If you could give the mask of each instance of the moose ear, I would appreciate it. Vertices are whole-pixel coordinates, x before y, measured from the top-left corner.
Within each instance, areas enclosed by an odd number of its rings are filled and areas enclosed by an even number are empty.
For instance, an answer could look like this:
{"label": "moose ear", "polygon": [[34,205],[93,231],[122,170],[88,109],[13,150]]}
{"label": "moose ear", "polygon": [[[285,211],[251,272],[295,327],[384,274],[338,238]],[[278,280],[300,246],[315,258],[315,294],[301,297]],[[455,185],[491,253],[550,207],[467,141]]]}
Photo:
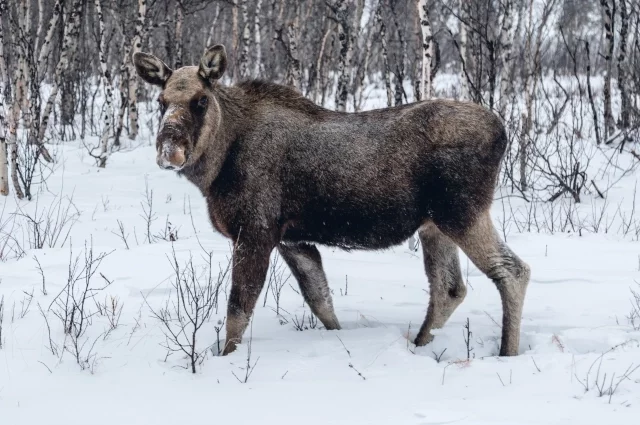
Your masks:
{"label": "moose ear", "polygon": [[147,82],[154,85],[163,86],[169,78],[173,71],[162,61],[153,55],[141,52],[138,52],[133,55],[133,61],[136,69],[139,76]]}
{"label": "moose ear", "polygon": [[201,59],[198,72],[200,76],[206,80],[217,80],[221,78],[225,71],[227,64],[227,60],[226,51],[223,45],[214,45],[206,50]]}

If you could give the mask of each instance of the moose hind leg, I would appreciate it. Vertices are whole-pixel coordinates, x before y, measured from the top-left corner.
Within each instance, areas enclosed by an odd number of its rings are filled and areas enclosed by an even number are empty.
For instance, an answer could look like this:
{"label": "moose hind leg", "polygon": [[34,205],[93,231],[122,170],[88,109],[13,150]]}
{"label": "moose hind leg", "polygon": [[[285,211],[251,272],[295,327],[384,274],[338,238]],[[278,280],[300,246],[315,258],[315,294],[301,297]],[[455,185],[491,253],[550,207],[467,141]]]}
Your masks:
{"label": "moose hind leg", "polygon": [[334,311],[331,294],[323,268],[320,254],[318,250],[314,245],[304,244],[300,244],[290,245],[281,243],[278,247],[279,252],[291,270],[298,283],[304,298],[313,313],[322,323],[327,330],[335,330],[340,329],[340,325]]}
{"label": "moose hind leg", "polygon": [[500,356],[514,356],[518,354],[519,346],[521,321],[526,291],[530,277],[530,267],[523,261],[500,239],[496,230],[493,225],[488,211],[480,216],[467,230],[451,232],[451,236],[477,267],[495,283],[501,297],[503,313],[502,338],[500,352]]}
{"label": "moose hind leg", "polygon": [[442,328],[453,312],[464,299],[467,291],[465,284],[462,278],[457,247],[451,239],[445,235],[431,222],[420,229],[419,234],[423,251],[424,265],[430,285],[430,298],[426,318],[415,340],[417,346],[424,346],[433,339],[432,329]]}

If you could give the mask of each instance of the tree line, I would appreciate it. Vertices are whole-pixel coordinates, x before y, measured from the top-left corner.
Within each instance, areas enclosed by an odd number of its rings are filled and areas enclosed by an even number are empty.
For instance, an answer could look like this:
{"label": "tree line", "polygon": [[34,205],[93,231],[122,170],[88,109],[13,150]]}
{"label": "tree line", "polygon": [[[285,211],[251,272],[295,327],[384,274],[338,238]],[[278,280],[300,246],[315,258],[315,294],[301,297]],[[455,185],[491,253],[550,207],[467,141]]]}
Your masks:
{"label": "tree line", "polygon": [[[99,167],[107,166],[109,155],[127,140],[140,138],[140,107],[150,101],[150,93],[139,83],[131,58],[133,53],[143,50],[154,53],[173,68],[197,63],[207,45],[224,44],[230,57],[225,85],[247,78],[262,78],[293,86],[316,103],[341,111],[361,111],[375,91],[383,93],[388,107],[441,95],[477,102],[495,111],[506,121],[512,148],[505,161],[504,182],[525,199],[531,198],[535,171],[545,170],[557,189],[549,197],[568,194],[577,200],[585,184],[582,167],[555,169],[554,152],[547,149],[553,135],[573,144],[569,136],[559,134],[576,113],[589,120],[570,124],[582,143],[615,144],[621,152],[635,140],[638,126],[638,95],[640,87],[640,0],[154,0],[0,0],[0,193],[32,198],[32,187],[56,158],[50,147],[67,140],[97,138],[100,142],[87,147]],[[451,84],[436,84],[439,78]]]}

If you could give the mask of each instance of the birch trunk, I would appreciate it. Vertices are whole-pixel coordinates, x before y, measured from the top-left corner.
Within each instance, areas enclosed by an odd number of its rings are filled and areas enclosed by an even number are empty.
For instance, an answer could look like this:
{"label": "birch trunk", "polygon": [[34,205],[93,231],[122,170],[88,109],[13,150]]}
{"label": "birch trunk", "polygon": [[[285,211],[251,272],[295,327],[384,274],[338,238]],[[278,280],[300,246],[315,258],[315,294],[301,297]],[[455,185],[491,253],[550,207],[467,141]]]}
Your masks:
{"label": "birch trunk", "polygon": [[250,33],[250,29],[247,0],[241,0],[241,6],[243,22],[242,43],[241,51],[239,60],[240,76],[241,78],[245,78],[249,77],[249,55]]}
{"label": "birch trunk", "polygon": [[354,110],[359,111],[362,105],[364,92],[364,81],[369,67],[375,31],[375,20],[376,14],[371,12],[367,27],[368,28],[364,50],[363,64],[360,68],[357,78],[355,90],[354,103]]}
{"label": "birch trunk", "polygon": [[183,35],[184,13],[184,9],[181,1],[176,1],[175,32],[175,55],[174,68],[177,69],[183,66],[183,58],[184,42]]}
{"label": "birch trunk", "polygon": [[428,14],[427,0],[418,0],[418,9],[420,20],[422,39],[422,58],[421,81],[421,90],[418,92],[420,95],[418,100],[431,98],[432,91],[431,66],[433,55],[433,39],[432,28]]}
{"label": "birch trunk", "polygon": [[257,0],[255,13],[254,20],[254,34],[255,56],[255,61],[253,74],[258,79],[261,75],[263,67],[262,64],[261,34],[260,18],[262,7],[262,0]]}
{"label": "birch trunk", "polygon": [[49,21],[45,37],[42,43],[38,54],[37,65],[40,75],[44,75],[47,71],[45,61],[48,58],[53,47],[52,40],[55,34],[62,10],[61,1],[57,0],[54,5],[52,17]]}
{"label": "birch trunk", "polygon": [[322,38],[320,47],[316,63],[316,68],[315,93],[315,99],[316,103],[321,103],[323,88],[324,75],[323,70],[323,59],[327,40],[332,30],[330,22],[329,24],[325,24],[326,28],[324,34]]}
{"label": "birch trunk", "polygon": [[131,45],[131,52],[127,55],[128,67],[128,84],[129,88],[128,92],[129,96],[128,102],[129,114],[129,138],[134,141],[137,138],[138,130],[138,114],[137,103],[139,87],[138,79],[132,59],[132,55],[141,51],[142,38],[142,34],[145,22],[146,14],[146,0],[138,0],[138,11],[135,30]]}
{"label": "birch trunk", "polygon": [[233,56],[232,60],[233,66],[233,80],[236,81],[238,80],[238,73],[239,69],[238,56],[239,27],[238,22],[238,5],[237,0],[232,0],[232,50]]}
{"label": "birch trunk", "polygon": [[207,39],[206,40],[204,48],[205,50],[209,47],[213,45],[214,32],[220,15],[221,9],[220,3],[218,3],[217,5],[216,3],[216,8],[213,20],[211,24]]}
{"label": "birch trunk", "polygon": [[382,15],[382,1],[380,1],[375,13],[375,20],[379,27],[379,34],[381,41],[382,52],[383,60],[383,73],[386,90],[387,98],[387,106],[391,108],[393,101],[393,93],[391,87],[390,74],[388,58],[388,52],[386,36],[386,27]]}
{"label": "birch trunk", "polygon": [[70,57],[75,49],[78,40],[80,25],[80,18],[83,2],[82,0],[74,0],[70,14],[65,24],[62,44],[60,57],[56,67],[51,91],[47,100],[38,132],[37,144],[43,143],[49,120],[62,80],[63,73],[67,70],[70,61]]}
{"label": "birch trunk", "polygon": [[618,74],[618,85],[620,90],[621,102],[620,128],[624,131],[629,128],[630,122],[630,105],[627,86],[627,65],[625,62],[627,59],[627,39],[629,23],[629,17],[627,7],[626,0],[620,0],[620,35],[619,52],[617,64]]}
{"label": "birch trunk", "polygon": [[604,130],[603,138],[606,142],[611,134],[614,132],[614,122],[611,104],[611,90],[612,64],[615,44],[614,33],[614,20],[616,4],[614,0],[601,0],[600,2],[604,13],[603,20],[606,40],[604,57],[606,64],[603,93],[604,97]]}
{"label": "birch trunk", "polygon": [[108,144],[112,132],[113,108],[113,94],[111,76],[108,68],[106,55],[107,43],[105,36],[105,23],[101,5],[101,0],[94,0],[96,12],[99,24],[98,41],[99,58],[100,64],[101,76],[105,97],[104,118],[104,126],[100,143],[101,151],[98,166],[104,169],[108,158],[109,148]]}
{"label": "birch trunk", "polygon": [[340,42],[340,54],[338,64],[338,83],[335,96],[336,110],[341,111],[346,111],[346,107],[348,94],[349,76],[350,71],[349,68],[348,60],[352,46],[351,39],[352,28],[348,18],[348,10],[346,0],[333,0],[327,3],[335,15],[338,23],[338,38]]}
{"label": "birch trunk", "polygon": [[114,147],[118,147],[121,145],[120,138],[124,125],[124,120],[125,114],[129,106],[128,84],[129,78],[129,55],[131,48],[126,42],[125,36],[122,38],[121,51],[124,52],[122,62],[120,68],[120,74],[119,78],[118,91],[120,94],[120,106],[118,116],[118,122],[114,136]]}
{"label": "birch trunk", "polygon": [[510,65],[516,26],[513,22],[514,18],[513,13],[513,0],[504,0],[504,11],[502,15],[502,22],[499,43],[501,67],[500,73],[499,92],[499,113],[504,116],[508,102],[508,92],[510,85]]}
{"label": "birch trunk", "polygon": [[287,28],[287,35],[289,46],[290,65],[288,74],[290,74],[288,84],[292,85],[299,90],[301,89],[301,71],[300,62],[298,58],[297,37],[298,30],[297,19],[294,19],[294,21],[290,23]]}

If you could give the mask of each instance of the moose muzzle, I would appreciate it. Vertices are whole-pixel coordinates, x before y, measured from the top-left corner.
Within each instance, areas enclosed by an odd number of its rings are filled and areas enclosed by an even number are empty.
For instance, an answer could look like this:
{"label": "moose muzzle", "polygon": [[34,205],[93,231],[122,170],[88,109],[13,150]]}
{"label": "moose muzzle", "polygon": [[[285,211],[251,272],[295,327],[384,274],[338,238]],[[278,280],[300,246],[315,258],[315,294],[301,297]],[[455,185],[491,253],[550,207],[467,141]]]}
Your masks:
{"label": "moose muzzle", "polygon": [[180,108],[170,107],[166,112],[163,118],[157,138],[157,163],[162,169],[179,170],[186,164],[188,154],[186,151],[189,141],[189,136],[185,130],[188,126],[188,120],[185,113]]}
{"label": "moose muzzle", "polygon": [[184,149],[171,141],[165,141],[160,144],[157,154],[157,163],[162,169],[179,170],[186,164],[186,157]]}

